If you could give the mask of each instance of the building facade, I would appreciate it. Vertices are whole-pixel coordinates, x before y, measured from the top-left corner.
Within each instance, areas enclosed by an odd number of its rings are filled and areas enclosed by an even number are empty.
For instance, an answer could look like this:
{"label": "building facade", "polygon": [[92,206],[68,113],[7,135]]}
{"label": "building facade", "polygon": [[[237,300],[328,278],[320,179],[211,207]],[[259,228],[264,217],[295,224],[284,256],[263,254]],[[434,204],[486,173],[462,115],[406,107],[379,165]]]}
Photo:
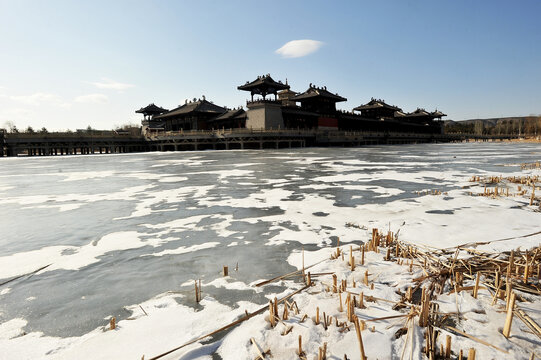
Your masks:
{"label": "building facade", "polygon": [[217,105],[205,98],[188,101],[172,110],[167,110],[152,104],[135,112],[144,115],[143,128],[149,131],[178,131],[247,128],[252,129],[307,129],[356,131],[429,133],[439,134],[443,132],[443,125],[441,118],[446,115],[439,111],[429,112],[420,108],[410,113],[406,113],[399,107],[387,104],[384,100],[373,98],[365,104],[356,107],[349,111],[337,110],[336,104],[348,100],[337,93],[333,93],[324,86],[320,87],[310,84],[306,91],[299,93],[291,90],[288,82],[275,81],[269,73],[237,87],[238,90],[250,92],[250,99],[246,103],[247,112],[243,108],[230,109]]}

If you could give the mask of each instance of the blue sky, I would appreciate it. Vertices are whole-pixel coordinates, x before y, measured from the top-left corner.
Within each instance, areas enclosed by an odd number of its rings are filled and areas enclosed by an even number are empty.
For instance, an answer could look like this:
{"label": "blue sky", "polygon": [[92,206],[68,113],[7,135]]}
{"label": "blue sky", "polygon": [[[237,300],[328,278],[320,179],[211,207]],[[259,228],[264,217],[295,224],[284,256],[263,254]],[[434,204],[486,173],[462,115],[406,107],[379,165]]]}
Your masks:
{"label": "blue sky", "polygon": [[[431,111],[437,108],[448,114],[448,119],[460,119],[541,114],[541,32],[540,27],[541,1],[472,1],[452,0],[340,1],[120,1],[0,0],[0,128],[9,120],[22,130],[28,126],[53,130],[91,127],[106,129],[127,123],[139,123],[141,117],[133,111],[152,102],[169,109],[183,103],[184,99],[204,96],[219,105],[233,107],[244,105],[249,95],[237,90],[237,86],[268,72],[277,80],[288,81],[294,91],[305,91],[312,82],[349,99],[339,107],[349,110],[377,96],[410,112],[421,106]],[[306,39],[321,42],[320,47],[305,56],[285,57],[275,51],[291,41]]]}

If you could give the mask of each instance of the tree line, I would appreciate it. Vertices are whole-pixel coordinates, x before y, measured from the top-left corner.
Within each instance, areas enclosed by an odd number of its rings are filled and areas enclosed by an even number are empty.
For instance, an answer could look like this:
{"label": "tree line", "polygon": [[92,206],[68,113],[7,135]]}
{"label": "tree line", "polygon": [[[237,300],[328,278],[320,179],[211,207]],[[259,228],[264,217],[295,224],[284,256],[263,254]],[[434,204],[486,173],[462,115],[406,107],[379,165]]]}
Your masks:
{"label": "tree line", "polygon": [[541,116],[528,116],[525,117],[477,120],[469,120],[457,122],[451,121],[446,123],[444,127],[446,133],[462,133],[480,135],[515,135],[527,137],[534,137],[541,136]]}
{"label": "tree line", "polygon": [[[67,134],[72,133],[82,133],[103,132],[103,130],[98,130],[89,125],[84,129],[78,129],[74,131],[69,129],[62,131],[49,131],[45,126],[40,129],[34,129],[31,125],[24,129],[19,129],[12,121],[8,121],[3,124],[4,129],[0,129],[13,134],[38,134],[61,133]],[[127,123],[127,124],[115,126],[111,131],[124,133],[132,135],[136,135],[140,134],[141,130],[140,126],[131,123]]]}

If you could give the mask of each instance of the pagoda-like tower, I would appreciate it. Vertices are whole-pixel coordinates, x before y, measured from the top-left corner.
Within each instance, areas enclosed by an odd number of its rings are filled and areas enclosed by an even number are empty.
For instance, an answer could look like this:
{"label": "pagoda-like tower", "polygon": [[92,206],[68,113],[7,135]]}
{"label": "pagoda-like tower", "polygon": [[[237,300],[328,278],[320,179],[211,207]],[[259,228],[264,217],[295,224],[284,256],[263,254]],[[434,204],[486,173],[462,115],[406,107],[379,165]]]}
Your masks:
{"label": "pagoda-like tower", "polygon": [[135,113],[139,113],[144,115],[144,119],[142,120],[151,120],[153,116],[159,115],[168,111],[167,109],[162,108],[158,106],[153,103],[152,103],[147,106],[138,110],[135,111]]}
{"label": "pagoda-like tower", "polygon": [[[269,74],[263,76],[259,76],[256,80],[237,87],[238,90],[249,91],[251,95],[251,101],[247,101],[247,112],[246,127],[254,129],[278,129],[284,127],[281,105],[281,101],[278,100],[277,95],[278,91],[289,89],[289,85],[284,84],[280,81],[276,82]],[[266,99],[267,95],[274,94],[274,100]],[[259,95],[263,98],[254,100],[254,95]]]}
{"label": "pagoda-like tower", "polygon": [[277,100],[277,92],[281,90],[290,89],[289,85],[281,83],[281,81],[277,82],[273,80],[269,73],[268,75],[260,76],[255,80],[251,82],[247,82],[243,85],[237,87],[238,90],[247,91],[251,92],[251,101],[254,102],[254,95],[261,95],[265,101],[267,95],[271,94],[275,94],[275,100]]}

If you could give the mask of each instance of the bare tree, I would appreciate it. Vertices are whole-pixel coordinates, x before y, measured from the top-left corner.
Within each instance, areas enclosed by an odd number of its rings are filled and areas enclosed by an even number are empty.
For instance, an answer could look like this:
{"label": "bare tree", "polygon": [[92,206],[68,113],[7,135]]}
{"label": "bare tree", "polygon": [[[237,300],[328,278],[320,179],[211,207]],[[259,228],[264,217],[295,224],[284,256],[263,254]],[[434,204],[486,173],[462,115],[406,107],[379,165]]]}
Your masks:
{"label": "bare tree", "polygon": [[4,124],[4,128],[10,133],[18,133],[19,131],[16,126],[12,121],[6,121]]}
{"label": "bare tree", "polygon": [[476,121],[474,127],[474,133],[477,135],[483,135],[484,126],[482,121]]}

